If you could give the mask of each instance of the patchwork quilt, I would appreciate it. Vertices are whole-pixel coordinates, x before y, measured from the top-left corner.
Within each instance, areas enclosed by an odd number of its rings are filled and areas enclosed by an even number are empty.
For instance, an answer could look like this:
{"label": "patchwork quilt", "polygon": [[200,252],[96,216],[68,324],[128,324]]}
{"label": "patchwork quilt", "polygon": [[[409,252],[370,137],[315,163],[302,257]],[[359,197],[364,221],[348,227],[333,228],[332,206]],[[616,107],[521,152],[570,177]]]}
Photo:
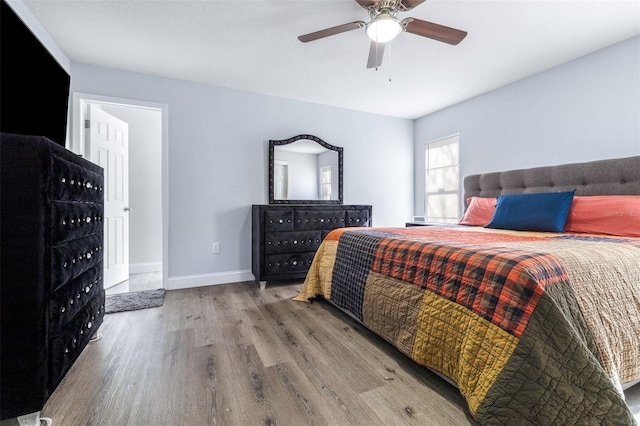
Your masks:
{"label": "patchwork quilt", "polygon": [[622,392],[622,384],[640,379],[640,239],[578,234],[532,233],[468,227],[413,227],[409,228],[362,228],[338,229],[329,234],[320,247],[296,300],[305,301],[321,296],[360,321],[418,363],[444,374],[455,383],[466,400],[471,414],[481,424],[525,424],[536,425],[573,424],[624,425],[635,424]]}

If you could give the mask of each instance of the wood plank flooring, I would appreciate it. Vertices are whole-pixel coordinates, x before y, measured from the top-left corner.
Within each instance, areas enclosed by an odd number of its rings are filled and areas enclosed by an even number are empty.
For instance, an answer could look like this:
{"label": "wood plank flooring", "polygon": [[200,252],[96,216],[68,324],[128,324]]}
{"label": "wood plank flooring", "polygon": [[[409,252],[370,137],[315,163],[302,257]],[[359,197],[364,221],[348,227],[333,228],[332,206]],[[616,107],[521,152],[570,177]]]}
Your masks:
{"label": "wood plank flooring", "polygon": [[[171,425],[474,425],[463,399],[456,389],[431,372],[418,366],[390,345],[326,302],[303,303],[290,300],[297,292],[300,285],[271,285],[261,291],[254,282],[167,291],[163,307],[106,315],[100,330],[104,337],[88,346],[44,407],[42,415],[53,419],[55,426],[98,425]],[[635,402],[640,401],[640,393],[633,389]]]}
{"label": "wood plank flooring", "polygon": [[53,418],[55,425],[374,425],[380,424],[461,425],[473,424],[466,411],[463,399],[455,389],[429,371],[419,367],[392,347],[326,302],[305,303],[292,301],[300,285],[273,285],[262,291],[252,282],[168,291],[163,307],[106,315],[100,330],[104,337],[88,346],[44,407],[41,415]]}

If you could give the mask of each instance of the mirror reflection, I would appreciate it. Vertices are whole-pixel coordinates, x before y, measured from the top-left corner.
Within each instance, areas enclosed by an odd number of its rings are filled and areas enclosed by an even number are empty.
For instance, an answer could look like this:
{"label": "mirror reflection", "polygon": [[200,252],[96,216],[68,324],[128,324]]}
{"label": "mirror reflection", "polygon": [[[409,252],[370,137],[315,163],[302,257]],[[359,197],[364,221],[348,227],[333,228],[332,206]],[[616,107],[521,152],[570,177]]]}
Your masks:
{"label": "mirror reflection", "polygon": [[270,141],[270,203],[291,203],[295,202],[308,203],[338,203],[342,202],[341,179],[341,160],[342,148],[332,146],[317,138],[309,135],[302,135],[283,141]]}

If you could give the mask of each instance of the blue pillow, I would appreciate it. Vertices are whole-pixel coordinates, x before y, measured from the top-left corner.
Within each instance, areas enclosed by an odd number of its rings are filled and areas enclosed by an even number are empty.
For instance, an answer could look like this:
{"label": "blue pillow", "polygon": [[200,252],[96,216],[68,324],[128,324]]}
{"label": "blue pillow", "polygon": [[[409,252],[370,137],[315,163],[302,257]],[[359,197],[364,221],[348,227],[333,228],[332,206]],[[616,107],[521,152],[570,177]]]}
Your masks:
{"label": "blue pillow", "polygon": [[503,195],[497,198],[496,210],[492,219],[486,227],[491,228],[530,231],[563,232],[569,211],[571,207],[575,191],[559,192],[525,194]]}

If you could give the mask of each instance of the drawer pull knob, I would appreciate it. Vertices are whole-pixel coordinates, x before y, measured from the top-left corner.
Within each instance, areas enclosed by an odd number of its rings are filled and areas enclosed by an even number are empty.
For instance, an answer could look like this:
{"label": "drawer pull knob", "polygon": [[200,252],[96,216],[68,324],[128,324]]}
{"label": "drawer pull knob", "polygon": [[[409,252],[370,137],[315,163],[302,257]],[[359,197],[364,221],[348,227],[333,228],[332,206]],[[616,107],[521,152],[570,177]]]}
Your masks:
{"label": "drawer pull knob", "polygon": [[283,219],[279,219],[278,223],[279,222],[281,225],[283,223]]}

